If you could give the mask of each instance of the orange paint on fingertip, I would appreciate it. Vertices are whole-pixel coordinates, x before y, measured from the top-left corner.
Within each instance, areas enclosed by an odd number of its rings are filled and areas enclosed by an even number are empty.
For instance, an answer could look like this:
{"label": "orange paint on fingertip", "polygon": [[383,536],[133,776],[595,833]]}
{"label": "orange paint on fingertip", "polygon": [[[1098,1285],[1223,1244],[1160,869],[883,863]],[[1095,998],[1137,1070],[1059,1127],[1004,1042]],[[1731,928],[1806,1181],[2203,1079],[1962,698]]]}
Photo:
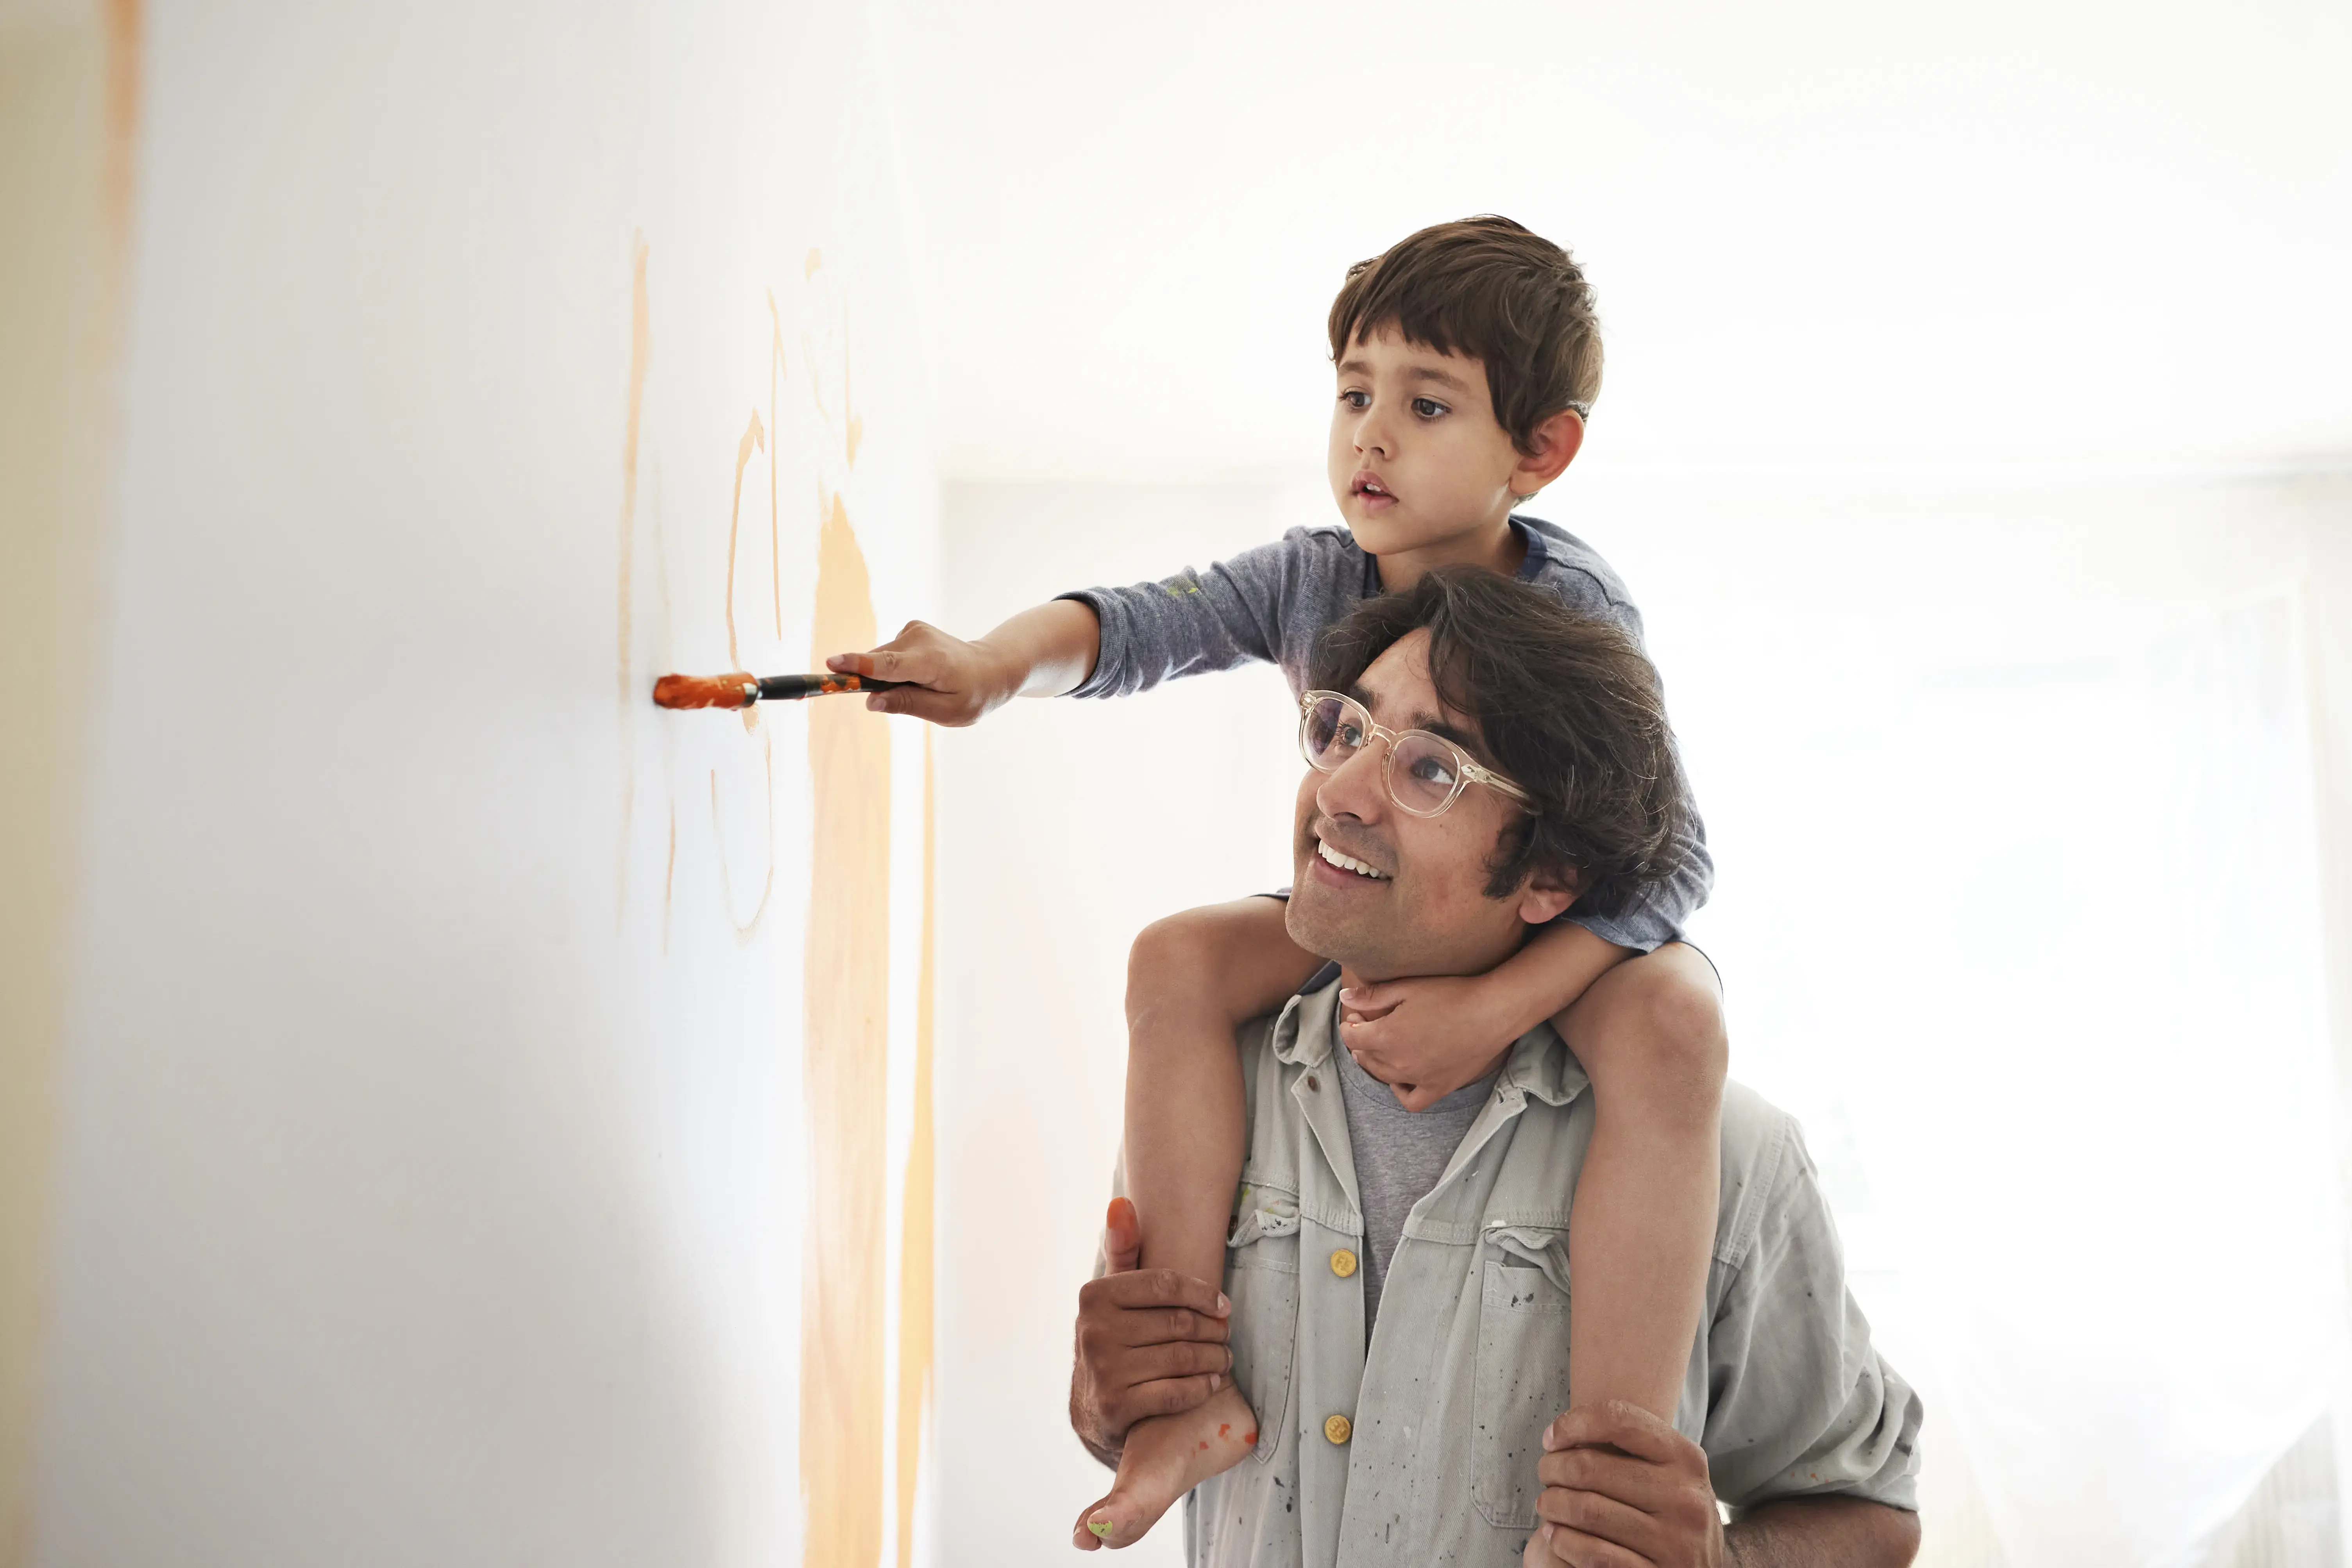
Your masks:
{"label": "orange paint on fingertip", "polygon": [[1114,1229],[1125,1226],[1139,1228],[1135,1205],[1129,1198],[1119,1196],[1111,1199],[1107,1206],[1106,1227]]}
{"label": "orange paint on fingertip", "polygon": [[694,677],[671,674],[658,678],[652,696],[656,705],[676,710],[710,708],[735,709],[745,707],[745,688],[755,680],[746,672],[717,677]]}

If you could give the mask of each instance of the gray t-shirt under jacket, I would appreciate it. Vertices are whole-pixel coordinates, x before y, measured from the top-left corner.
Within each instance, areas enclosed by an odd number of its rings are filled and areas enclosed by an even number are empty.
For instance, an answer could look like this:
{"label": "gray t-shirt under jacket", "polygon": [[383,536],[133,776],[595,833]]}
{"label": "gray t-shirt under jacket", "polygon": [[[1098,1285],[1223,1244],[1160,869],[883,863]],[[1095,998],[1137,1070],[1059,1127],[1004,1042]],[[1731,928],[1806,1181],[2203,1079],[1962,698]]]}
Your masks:
{"label": "gray t-shirt under jacket", "polygon": [[[1304,691],[1316,639],[1323,629],[1382,591],[1376,559],[1360,547],[1343,526],[1294,527],[1283,538],[1197,572],[1190,568],[1160,582],[1084,590],[1060,595],[1088,605],[1100,622],[1100,649],[1093,674],[1070,695],[1111,698],[1143,691],[1169,679],[1228,669],[1252,660],[1276,663],[1295,693]],[[1572,610],[1610,622],[1641,645],[1642,621],[1621,579],[1590,545],[1566,531],[1542,520],[1515,516],[1509,521],[1527,548],[1517,578],[1550,591]],[[1644,887],[1625,908],[1611,917],[1571,909],[1566,918],[1613,943],[1644,952],[1677,938],[1687,917],[1706,901],[1714,876],[1702,823],[1693,810],[1674,872]]]}

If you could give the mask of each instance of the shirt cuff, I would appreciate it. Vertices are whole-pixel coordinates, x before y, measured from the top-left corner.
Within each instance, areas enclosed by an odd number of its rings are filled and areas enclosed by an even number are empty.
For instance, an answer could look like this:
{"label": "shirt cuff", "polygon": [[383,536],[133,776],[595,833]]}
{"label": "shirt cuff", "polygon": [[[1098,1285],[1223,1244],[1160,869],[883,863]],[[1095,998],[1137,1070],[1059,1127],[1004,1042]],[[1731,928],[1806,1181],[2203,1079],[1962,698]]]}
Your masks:
{"label": "shirt cuff", "polygon": [[1095,615],[1098,624],[1098,647],[1095,665],[1084,681],[1063,695],[1069,698],[1105,698],[1126,694],[1112,672],[1123,668],[1129,662],[1125,625],[1116,620],[1108,595],[1094,590],[1076,590],[1055,595],[1055,602],[1066,600],[1085,604]]}

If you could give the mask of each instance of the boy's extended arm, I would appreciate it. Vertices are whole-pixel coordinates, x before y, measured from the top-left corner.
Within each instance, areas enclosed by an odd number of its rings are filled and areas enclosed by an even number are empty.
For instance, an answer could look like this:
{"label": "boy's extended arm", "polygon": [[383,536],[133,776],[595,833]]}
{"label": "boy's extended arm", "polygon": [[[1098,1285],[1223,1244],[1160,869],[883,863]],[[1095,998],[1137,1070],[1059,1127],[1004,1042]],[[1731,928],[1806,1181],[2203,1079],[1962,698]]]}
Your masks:
{"label": "boy's extended arm", "polygon": [[1559,920],[1540,928],[1505,963],[1484,975],[1405,979],[1347,991],[1339,998],[1350,1016],[1343,1026],[1346,1044],[1367,1072],[1393,1087],[1405,1108],[1416,1111],[1485,1075],[1499,1050],[1530,1029],[1565,1011],[1603,973],[1634,954],[1634,950],[1612,943],[1580,924]]}
{"label": "boy's extended arm", "polygon": [[1294,529],[1282,542],[1256,547],[1198,573],[1189,568],[1162,582],[1084,590],[1024,611],[977,641],[966,643],[918,621],[872,653],[836,655],[826,662],[835,671],[910,681],[921,688],[875,694],[867,705],[877,711],[906,713],[953,727],[971,724],[1015,695],[1123,695],[1148,689],[1170,678],[1229,668],[1252,660],[1279,661],[1296,677],[1304,670],[1304,652],[1283,643],[1294,601],[1325,596],[1345,566],[1344,553],[1326,531]]}
{"label": "boy's extended arm", "polygon": [[898,637],[868,652],[835,655],[826,661],[834,671],[913,683],[905,689],[870,694],[866,706],[876,711],[908,714],[947,726],[967,726],[1015,696],[1059,696],[1077,687],[1092,673],[1099,650],[1099,625],[1094,611],[1078,600],[1058,599],[1019,613],[977,641],[967,642],[920,621],[908,622]]}

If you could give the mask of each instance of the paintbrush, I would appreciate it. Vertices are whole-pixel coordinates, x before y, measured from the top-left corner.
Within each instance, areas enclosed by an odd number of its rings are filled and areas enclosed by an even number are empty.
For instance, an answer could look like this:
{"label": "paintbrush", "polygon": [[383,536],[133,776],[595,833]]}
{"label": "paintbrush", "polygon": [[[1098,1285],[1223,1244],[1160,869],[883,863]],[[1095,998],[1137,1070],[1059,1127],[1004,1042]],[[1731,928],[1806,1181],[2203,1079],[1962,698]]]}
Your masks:
{"label": "paintbrush", "polygon": [[695,677],[669,674],[656,679],[652,697],[656,705],[674,710],[709,708],[740,709],[760,701],[797,700],[816,696],[889,689],[910,683],[879,679],[853,674],[825,673],[756,677],[743,671],[715,677]]}

